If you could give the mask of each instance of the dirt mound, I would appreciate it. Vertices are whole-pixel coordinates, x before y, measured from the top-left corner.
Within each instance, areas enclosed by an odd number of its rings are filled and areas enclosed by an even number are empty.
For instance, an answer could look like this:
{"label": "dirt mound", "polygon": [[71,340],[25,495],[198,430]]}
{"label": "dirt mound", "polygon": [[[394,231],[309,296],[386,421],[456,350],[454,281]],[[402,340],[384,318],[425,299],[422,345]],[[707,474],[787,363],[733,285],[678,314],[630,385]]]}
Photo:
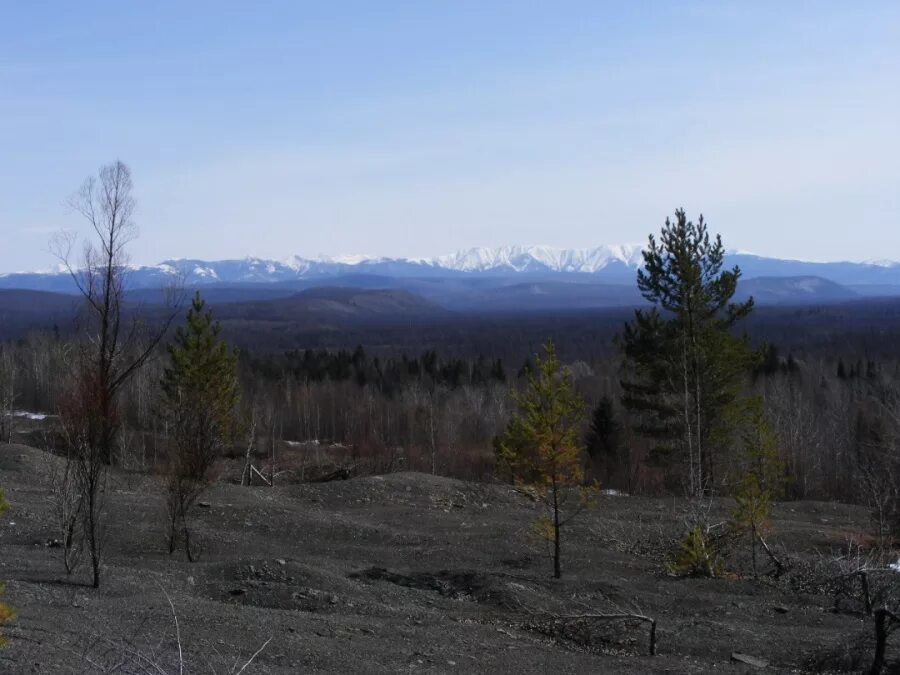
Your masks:
{"label": "dirt mound", "polygon": [[63,465],[64,459],[38,449],[29,446],[16,444],[0,444],[0,471],[9,472],[27,473],[39,477],[43,477],[51,470]]}
{"label": "dirt mound", "polygon": [[390,571],[384,568],[374,567],[362,571],[350,574],[348,578],[369,581],[383,581],[407,588],[439,593],[441,596],[457,600],[471,600],[479,603],[509,608],[517,604],[513,595],[496,579],[489,575],[468,571],[453,571],[443,570],[435,573],[421,572],[402,574]]}
{"label": "dirt mound", "polygon": [[470,508],[483,509],[500,504],[522,503],[523,498],[507,486],[474,483],[417,472],[403,472],[361,477],[317,485],[308,484],[299,488],[307,494],[317,494],[323,497],[334,496],[360,503],[377,502],[445,509],[457,509]]}
{"label": "dirt mound", "polygon": [[348,596],[339,577],[333,578],[295,561],[280,559],[271,559],[239,564],[211,566],[204,571],[204,580],[197,591],[202,597],[219,602],[283,610],[297,610],[307,612],[335,612]]}

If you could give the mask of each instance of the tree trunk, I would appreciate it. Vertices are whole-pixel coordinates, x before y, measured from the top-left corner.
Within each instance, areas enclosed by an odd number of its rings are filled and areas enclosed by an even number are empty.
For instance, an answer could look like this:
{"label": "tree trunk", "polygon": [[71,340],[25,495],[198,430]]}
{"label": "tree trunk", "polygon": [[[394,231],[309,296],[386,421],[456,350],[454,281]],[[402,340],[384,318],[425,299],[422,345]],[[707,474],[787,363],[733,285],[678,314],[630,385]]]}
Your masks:
{"label": "tree trunk", "polygon": [[558,579],[561,578],[560,547],[560,524],[558,498],[558,490],[554,484],[553,489],[554,526],[554,578]]}
{"label": "tree trunk", "polygon": [[100,582],[100,550],[98,538],[98,526],[96,510],[96,487],[89,488],[88,505],[88,541],[90,552],[93,577],[92,584],[94,588],[99,588]]}
{"label": "tree trunk", "polygon": [[189,562],[194,562],[194,558],[191,549],[190,536],[187,521],[186,514],[184,508],[182,508],[182,517],[181,515],[183,529],[183,533],[185,545],[185,549],[187,556]]}
{"label": "tree trunk", "polygon": [[756,530],[755,526],[752,527],[751,538],[752,562],[753,575],[755,580],[758,580],[757,557],[756,534]]}
{"label": "tree trunk", "polygon": [[869,675],[880,675],[884,666],[884,660],[888,630],[890,623],[898,621],[898,617],[886,609],[880,609],[875,612],[875,620],[876,642],[875,653],[872,665],[869,671]]}
{"label": "tree trunk", "polygon": [[171,520],[169,526],[169,553],[170,555],[174,552],[176,544],[177,518],[177,510],[173,509]]}

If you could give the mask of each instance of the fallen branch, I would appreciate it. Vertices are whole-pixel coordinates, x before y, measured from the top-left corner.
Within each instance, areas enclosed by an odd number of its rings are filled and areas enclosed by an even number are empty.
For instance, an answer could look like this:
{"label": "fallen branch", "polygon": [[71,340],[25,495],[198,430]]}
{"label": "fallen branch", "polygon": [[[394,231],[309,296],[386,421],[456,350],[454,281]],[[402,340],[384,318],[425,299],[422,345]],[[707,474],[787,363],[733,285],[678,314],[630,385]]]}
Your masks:
{"label": "fallen branch", "polygon": [[[256,467],[251,464],[250,467],[251,474],[254,473],[267,485],[271,487],[272,484]],[[248,486],[250,482],[248,479]]]}
{"label": "fallen branch", "polygon": [[184,666],[183,657],[180,628],[177,614],[171,598],[159,581],[156,581],[157,585],[163,593],[170,607],[172,613],[176,635],[176,640],[178,649],[179,667],[179,675],[183,675]]}
{"label": "fallen branch", "polygon": [[756,536],[764,551],[775,565],[779,575],[786,571],[786,567],[776,556],[762,536],[758,532]]}
{"label": "fallen branch", "polygon": [[241,675],[244,671],[264,649],[271,642],[272,638],[267,639],[262,645],[250,658],[241,668],[235,675]]}

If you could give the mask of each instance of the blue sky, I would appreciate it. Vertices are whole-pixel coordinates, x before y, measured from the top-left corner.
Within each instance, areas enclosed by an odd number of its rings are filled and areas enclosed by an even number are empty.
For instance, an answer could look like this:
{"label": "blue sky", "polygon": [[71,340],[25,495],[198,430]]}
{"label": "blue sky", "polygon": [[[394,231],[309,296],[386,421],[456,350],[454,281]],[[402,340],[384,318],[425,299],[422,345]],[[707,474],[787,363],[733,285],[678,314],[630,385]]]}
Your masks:
{"label": "blue sky", "polygon": [[135,262],[149,263],[172,257],[218,258],[356,253],[407,256],[443,254],[463,247],[530,243],[574,248],[643,240],[678,206],[704,214],[729,247],[778,256],[817,259],[900,258],[900,3],[794,2],[467,2],[88,2],[3,2],[0,12],[0,271],[49,267],[48,238],[57,229],[84,229],[65,202],[86,176],[117,157],[134,170],[141,240],[131,249]]}

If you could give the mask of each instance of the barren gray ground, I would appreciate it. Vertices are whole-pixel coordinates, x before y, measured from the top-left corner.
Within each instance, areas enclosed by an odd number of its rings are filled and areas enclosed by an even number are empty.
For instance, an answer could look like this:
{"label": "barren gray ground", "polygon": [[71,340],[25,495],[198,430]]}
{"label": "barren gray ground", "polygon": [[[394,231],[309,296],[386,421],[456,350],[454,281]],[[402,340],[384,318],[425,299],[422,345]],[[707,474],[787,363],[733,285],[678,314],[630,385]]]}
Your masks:
{"label": "barren gray ground", "polygon": [[[87,568],[67,579],[57,549],[46,544],[57,537],[44,475],[55,458],[25,446],[0,446],[0,482],[11,504],[0,528],[0,577],[7,582],[6,599],[20,614],[8,632],[11,643],[0,652],[0,671],[12,673],[82,673],[122,662],[121,672],[178,672],[178,651],[169,595],[176,611],[187,673],[229,673],[269,641],[244,673],[381,672],[651,673],[744,672],[729,656],[736,651],[767,659],[771,671],[797,672],[870,628],[863,616],[833,612],[833,596],[782,581],[757,583],[735,577],[715,580],[683,579],[666,576],[658,544],[676,531],[678,500],[608,496],[565,533],[562,581],[549,578],[549,561],[525,536],[536,509],[526,498],[501,485],[474,484],[420,474],[402,473],[317,484],[246,488],[222,482],[205,494],[194,525],[200,560],[189,564],[180,553],[169,557],[164,546],[162,504],[153,479],[135,474],[113,474],[107,556],[100,590],[86,586]],[[841,546],[867,526],[862,508],[802,501],[778,506],[774,540],[811,559]],[[640,611],[659,620],[658,656],[647,656],[647,627],[625,623],[561,627],[552,616],[611,610],[616,607]]]}

